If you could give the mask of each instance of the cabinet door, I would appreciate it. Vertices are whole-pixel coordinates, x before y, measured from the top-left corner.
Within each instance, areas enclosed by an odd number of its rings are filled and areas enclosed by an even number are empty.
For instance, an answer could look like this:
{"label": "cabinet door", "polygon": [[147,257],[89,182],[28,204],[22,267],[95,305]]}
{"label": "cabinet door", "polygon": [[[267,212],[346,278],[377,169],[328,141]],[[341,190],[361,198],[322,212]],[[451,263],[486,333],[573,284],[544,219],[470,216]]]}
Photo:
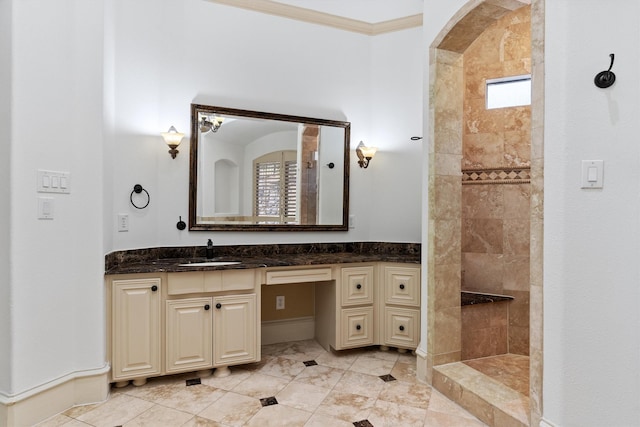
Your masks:
{"label": "cabinet door", "polygon": [[214,309],[213,318],[214,326],[214,366],[226,366],[241,363],[253,362],[257,360],[257,332],[258,324],[256,310],[256,293],[249,294],[214,297],[213,301]]}
{"label": "cabinet door", "polygon": [[374,292],[373,285],[373,266],[366,266],[362,267],[354,267],[342,268],[341,275],[341,302],[342,306],[372,304]]}
{"label": "cabinet door", "polygon": [[160,278],[153,279],[123,280],[114,280],[112,288],[112,376],[114,380],[123,380],[135,378],[145,378],[160,374],[161,344],[160,336],[161,332],[160,315],[161,309]]}
{"label": "cabinet door", "polygon": [[340,322],[341,328],[340,339],[341,349],[346,348],[357,347],[371,345],[374,343],[373,324],[373,307],[364,307],[362,308],[341,309],[341,317]]}
{"label": "cabinet door", "polygon": [[191,370],[212,368],[212,298],[208,297],[177,300],[170,300],[166,302],[166,369],[168,373]]}
{"label": "cabinet door", "polygon": [[419,333],[420,310],[415,309],[395,308],[386,307],[385,311],[384,328],[384,344],[403,348],[415,349],[418,345]]}

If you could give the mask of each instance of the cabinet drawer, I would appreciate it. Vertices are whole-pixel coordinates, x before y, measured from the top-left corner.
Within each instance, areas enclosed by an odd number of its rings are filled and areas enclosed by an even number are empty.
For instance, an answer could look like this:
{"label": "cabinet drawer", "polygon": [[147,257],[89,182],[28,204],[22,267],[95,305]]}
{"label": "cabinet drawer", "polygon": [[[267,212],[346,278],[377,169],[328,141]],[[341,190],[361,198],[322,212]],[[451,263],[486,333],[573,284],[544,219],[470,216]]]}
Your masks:
{"label": "cabinet drawer", "polygon": [[341,348],[347,348],[371,345],[374,343],[373,324],[373,307],[365,307],[363,308],[342,309],[341,314],[341,329],[340,340]]}
{"label": "cabinet drawer", "polygon": [[368,266],[364,267],[357,267],[341,268],[341,306],[372,304],[374,292],[373,285],[373,266]]}
{"label": "cabinet drawer", "polygon": [[385,300],[385,304],[391,304],[420,307],[420,272],[418,268],[412,268],[394,267],[384,266]]}
{"label": "cabinet drawer", "polygon": [[324,268],[297,269],[293,270],[284,270],[266,271],[266,277],[265,284],[269,285],[284,284],[300,283],[315,282],[328,281],[332,279],[331,274],[331,268],[328,267]]}
{"label": "cabinet drawer", "polygon": [[168,273],[168,295],[175,295],[208,292],[216,292],[234,290],[250,290],[254,289],[255,283],[255,274],[253,269],[240,269],[236,270],[228,270],[184,272]]}
{"label": "cabinet drawer", "polygon": [[395,346],[403,348],[409,348],[414,349],[418,346],[419,330],[420,310],[416,309],[393,308],[385,307],[384,332],[384,341],[385,345]]}

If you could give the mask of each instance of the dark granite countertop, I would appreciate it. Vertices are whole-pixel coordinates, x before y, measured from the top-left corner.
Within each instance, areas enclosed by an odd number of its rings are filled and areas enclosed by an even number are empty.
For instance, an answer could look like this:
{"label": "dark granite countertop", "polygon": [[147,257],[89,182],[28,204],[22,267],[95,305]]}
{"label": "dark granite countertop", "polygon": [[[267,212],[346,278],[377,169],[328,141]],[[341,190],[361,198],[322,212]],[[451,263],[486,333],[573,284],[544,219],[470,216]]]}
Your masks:
{"label": "dark granite countertop", "polygon": [[[246,269],[270,267],[303,266],[349,263],[381,262],[420,263],[420,244],[390,243],[380,243],[366,242],[363,243],[262,245],[222,246],[215,247],[216,258],[208,260],[204,255],[204,247],[162,248],[155,248],[116,252],[107,255],[105,259],[105,274],[119,274],[175,272]],[[209,261],[237,261],[241,263],[221,266],[181,266],[180,264]]]}
{"label": "dark granite countertop", "polygon": [[514,299],[512,296],[504,295],[487,294],[485,293],[473,292],[461,291],[461,306],[490,303],[506,301],[510,301]]}

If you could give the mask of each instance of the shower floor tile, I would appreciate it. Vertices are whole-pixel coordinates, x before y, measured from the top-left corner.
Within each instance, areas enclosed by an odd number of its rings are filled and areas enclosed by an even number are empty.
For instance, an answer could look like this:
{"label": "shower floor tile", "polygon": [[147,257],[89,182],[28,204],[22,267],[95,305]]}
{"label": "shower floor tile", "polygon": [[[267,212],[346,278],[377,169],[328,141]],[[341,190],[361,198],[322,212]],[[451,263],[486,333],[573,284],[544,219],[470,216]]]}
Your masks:
{"label": "shower floor tile", "polygon": [[529,357],[520,355],[508,354],[494,356],[478,359],[469,360],[462,362],[474,369],[481,372],[512,389],[526,396],[529,396]]}

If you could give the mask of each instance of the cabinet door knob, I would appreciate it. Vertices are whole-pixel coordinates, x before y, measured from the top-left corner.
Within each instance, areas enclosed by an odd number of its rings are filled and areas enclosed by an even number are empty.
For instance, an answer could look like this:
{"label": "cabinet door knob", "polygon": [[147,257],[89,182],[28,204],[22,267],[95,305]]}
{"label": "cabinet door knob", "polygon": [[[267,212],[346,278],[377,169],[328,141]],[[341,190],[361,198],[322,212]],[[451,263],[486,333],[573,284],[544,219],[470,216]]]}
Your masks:
{"label": "cabinet door knob", "polygon": [[402,291],[405,287],[405,285],[404,284],[400,284],[399,287]]}
{"label": "cabinet door knob", "polygon": [[405,327],[402,325],[400,325],[399,328],[400,331],[404,331]]}
{"label": "cabinet door knob", "polygon": [[210,309],[210,305],[208,304],[207,303],[204,307],[204,310],[208,310]]}
{"label": "cabinet door knob", "polygon": [[153,285],[151,288],[152,291],[155,292],[158,290],[158,286],[157,285]]}
{"label": "cabinet door knob", "polygon": [[356,330],[361,330],[361,325],[357,324],[359,325],[356,325]]}
{"label": "cabinet door knob", "polygon": [[362,287],[362,285],[361,284],[357,284],[356,287],[359,291]]}
{"label": "cabinet door knob", "polygon": [[221,303],[217,303],[216,305],[216,309],[220,309],[222,307]]}

